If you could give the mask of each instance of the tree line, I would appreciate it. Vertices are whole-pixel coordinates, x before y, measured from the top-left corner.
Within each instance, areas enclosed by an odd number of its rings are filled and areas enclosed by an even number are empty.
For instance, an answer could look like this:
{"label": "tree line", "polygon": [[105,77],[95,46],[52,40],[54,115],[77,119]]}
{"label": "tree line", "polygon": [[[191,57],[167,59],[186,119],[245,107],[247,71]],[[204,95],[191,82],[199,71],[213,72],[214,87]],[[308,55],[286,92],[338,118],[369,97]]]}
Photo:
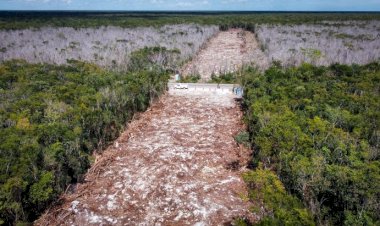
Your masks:
{"label": "tree line", "polygon": [[159,27],[170,24],[184,24],[193,23],[205,25],[219,25],[223,28],[234,27],[254,28],[254,24],[299,24],[308,23],[312,24],[319,23],[325,23],[326,21],[375,20],[380,20],[380,13],[373,12],[351,13],[335,13],[327,12],[323,13],[281,12],[206,12],[116,12],[61,12],[53,11],[49,12],[23,11],[4,11],[0,13],[0,29],[12,30],[17,29],[48,27],[62,27],[85,28],[93,27],[97,28],[102,26],[135,27],[147,27],[145,26]]}

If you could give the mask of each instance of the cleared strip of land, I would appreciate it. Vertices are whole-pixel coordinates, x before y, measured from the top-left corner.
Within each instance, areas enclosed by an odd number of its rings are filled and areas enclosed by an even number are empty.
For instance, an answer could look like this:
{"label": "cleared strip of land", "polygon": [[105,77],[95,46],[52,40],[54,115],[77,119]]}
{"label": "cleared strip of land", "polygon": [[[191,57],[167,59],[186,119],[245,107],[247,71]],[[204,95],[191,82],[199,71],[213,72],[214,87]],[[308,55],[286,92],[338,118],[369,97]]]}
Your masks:
{"label": "cleared strip of land", "polygon": [[266,68],[268,65],[268,61],[261,50],[259,49],[258,44],[253,33],[239,29],[232,29],[220,32],[212,38],[193,60],[186,64],[182,71],[183,76],[194,75],[200,75],[202,81],[209,81],[213,73],[217,75],[225,73],[235,72],[244,65],[253,63],[260,68]]}
{"label": "cleared strip of land", "polygon": [[230,222],[236,217],[243,216],[253,218],[249,212],[250,203],[243,200],[247,193],[245,185],[240,176],[240,168],[245,165],[249,158],[249,152],[236,144],[234,137],[242,128],[241,118],[242,114],[231,93],[203,91],[199,90],[195,93],[188,90],[171,90],[162,99],[130,125],[130,127],[105,153],[91,169],[86,178],[86,183],[79,185],[75,193],[65,197],[64,204],[41,219],[38,223],[42,225],[55,219],[57,224],[72,225],[98,225],[102,224],[127,225],[217,225]]}

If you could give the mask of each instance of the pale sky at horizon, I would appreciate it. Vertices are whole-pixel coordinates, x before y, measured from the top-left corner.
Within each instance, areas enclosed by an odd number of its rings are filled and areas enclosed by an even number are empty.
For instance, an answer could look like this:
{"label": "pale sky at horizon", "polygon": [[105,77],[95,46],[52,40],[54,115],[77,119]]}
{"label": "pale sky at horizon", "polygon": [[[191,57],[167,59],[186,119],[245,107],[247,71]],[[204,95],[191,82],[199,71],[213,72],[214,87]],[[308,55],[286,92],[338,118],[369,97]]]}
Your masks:
{"label": "pale sky at horizon", "polygon": [[103,0],[0,0],[0,10],[177,10],[181,11],[194,10],[226,10],[255,11],[380,11],[380,0],[364,0],[360,1],[354,0],[191,0]]}

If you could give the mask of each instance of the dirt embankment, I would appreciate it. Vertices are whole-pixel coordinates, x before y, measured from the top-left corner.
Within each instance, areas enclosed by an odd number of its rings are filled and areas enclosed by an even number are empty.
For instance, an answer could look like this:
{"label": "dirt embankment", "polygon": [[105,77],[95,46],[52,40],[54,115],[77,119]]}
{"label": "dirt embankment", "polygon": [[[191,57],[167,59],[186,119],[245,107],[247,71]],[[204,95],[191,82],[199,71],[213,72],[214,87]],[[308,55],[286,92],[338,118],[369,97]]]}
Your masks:
{"label": "dirt embankment", "polygon": [[250,152],[236,144],[234,137],[243,127],[241,120],[242,114],[231,93],[203,92],[193,93],[183,90],[172,90],[130,125],[129,129],[123,133],[90,170],[86,177],[86,183],[79,185],[75,193],[63,196],[63,204],[50,211],[37,221],[38,225],[200,225],[220,225],[230,222],[238,216],[256,219],[249,211],[250,203],[244,200],[247,195],[246,187],[240,175],[249,159]]}
{"label": "dirt embankment", "polygon": [[231,30],[219,32],[215,37],[214,36],[192,61],[185,65],[182,71],[183,76],[200,74],[202,81],[206,81],[210,80],[212,74],[218,75],[224,73],[235,72],[244,65],[252,64],[260,68],[266,68],[268,65],[268,61],[264,54],[260,49],[256,39],[254,33],[240,29],[229,29]]}

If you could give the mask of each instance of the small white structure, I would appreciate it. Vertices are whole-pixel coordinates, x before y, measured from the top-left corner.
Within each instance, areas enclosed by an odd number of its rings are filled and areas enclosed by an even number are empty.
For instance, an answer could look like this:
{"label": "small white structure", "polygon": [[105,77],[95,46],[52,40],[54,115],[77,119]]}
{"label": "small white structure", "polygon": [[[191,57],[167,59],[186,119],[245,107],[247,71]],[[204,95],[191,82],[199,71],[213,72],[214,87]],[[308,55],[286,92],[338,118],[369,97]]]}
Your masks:
{"label": "small white structure", "polygon": [[177,72],[177,74],[175,74],[175,81],[179,81],[180,80],[180,76]]}

